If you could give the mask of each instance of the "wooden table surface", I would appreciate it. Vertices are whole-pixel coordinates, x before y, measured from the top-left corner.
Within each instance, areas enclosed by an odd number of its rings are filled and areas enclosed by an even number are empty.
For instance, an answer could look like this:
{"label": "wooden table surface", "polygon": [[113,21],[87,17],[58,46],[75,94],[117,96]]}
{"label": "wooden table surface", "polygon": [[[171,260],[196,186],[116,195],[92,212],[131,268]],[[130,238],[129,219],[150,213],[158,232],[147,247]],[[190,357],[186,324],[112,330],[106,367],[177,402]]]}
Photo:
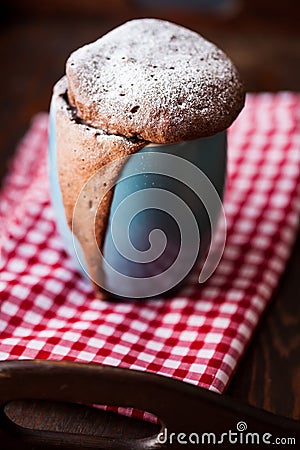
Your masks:
{"label": "wooden table surface", "polygon": [[[0,75],[1,102],[0,117],[0,180],[4,176],[17,143],[29,125],[31,117],[37,112],[48,110],[52,86],[63,74],[65,61],[70,52],[85,43],[90,42],[128,18],[146,16],[159,16],[181,23],[198,31],[224,49],[232,58],[240,70],[248,91],[300,90],[300,49],[299,2],[293,1],[277,2],[265,1],[246,2],[238,16],[227,19],[221,18],[205,18],[198,14],[162,11],[154,12],[137,11],[127,4],[116,13],[99,11],[92,15],[67,14],[63,7],[59,14],[42,10],[34,13],[29,9],[18,13],[18,1],[4,2],[1,18],[0,49],[1,70]],[[278,289],[230,385],[228,394],[260,408],[300,420],[300,235]],[[32,427],[99,434],[103,432],[122,435],[141,436],[151,434],[157,426],[80,406],[17,402],[7,408],[7,412],[17,423]]]}

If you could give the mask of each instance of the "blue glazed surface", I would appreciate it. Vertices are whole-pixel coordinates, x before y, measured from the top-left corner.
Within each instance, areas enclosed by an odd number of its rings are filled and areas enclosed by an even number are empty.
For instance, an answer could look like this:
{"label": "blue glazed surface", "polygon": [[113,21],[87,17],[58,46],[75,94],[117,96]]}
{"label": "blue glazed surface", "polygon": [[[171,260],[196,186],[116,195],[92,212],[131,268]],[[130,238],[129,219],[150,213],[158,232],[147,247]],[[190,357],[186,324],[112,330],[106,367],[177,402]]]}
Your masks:
{"label": "blue glazed surface", "polygon": [[[153,171],[149,171],[149,166],[145,170],[141,158],[136,159],[132,158],[126,164],[115,188],[103,249],[104,257],[107,262],[105,273],[107,287],[113,291],[117,281],[113,272],[106,268],[110,265],[117,271],[129,277],[151,277],[167,269],[174,259],[180,246],[180,231],[176,222],[169,215],[160,210],[164,205],[160,209],[159,196],[157,209],[150,208],[137,214],[129,225],[122,217],[115,222],[112,236],[112,219],[120,204],[125,201],[129,202],[129,207],[138,210],[143,209],[143,194],[133,200],[129,196],[142,190],[159,189],[170,191],[180,198],[192,210],[199,228],[201,242],[199,256],[206,250],[210,240],[210,224],[204,206],[188,187],[181,184],[178,180],[155,173],[155,158],[153,158]],[[165,153],[183,158],[201,169],[213,184],[222,199],[226,172],[226,131],[213,136],[183,143],[164,146],[146,146],[138,153],[144,155],[148,153],[157,154]],[[54,109],[52,104],[50,112],[49,154],[51,195],[56,215],[57,225],[64,242],[66,250],[76,262],[79,269],[85,273],[81,264],[85,265],[82,249],[67,225],[58,178],[56,152],[56,140],[55,117]],[[167,238],[167,245],[162,255],[153,262],[144,263],[132,261],[121,255],[114,245],[115,235],[121,239],[128,227],[131,244],[142,252],[149,248],[149,235],[152,230],[158,229],[163,231]],[[135,289],[134,282],[129,282],[127,286],[123,285],[125,297],[134,296]],[[159,166],[159,172],[167,171],[168,167]],[[219,211],[214,211],[214,221]],[[76,251],[73,246],[75,241]]]}
{"label": "blue glazed surface", "polygon": [[[153,277],[166,270],[175,260],[181,246],[181,236],[176,222],[167,214],[163,212],[166,208],[165,202],[159,195],[156,199],[156,209],[145,210],[137,215],[132,221],[129,229],[130,241],[141,252],[149,250],[149,236],[152,230],[161,230],[166,234],[167,245],[162,255],[153,262],[145,263],[134,262],[121,255],[116,248],[113,237],[118,236],[125,242],[128,223],[120,219],[115,221],[112,236],[112,219],[119,205],[126,200],[126,207],[138,211],[146,207],[147,202],[142,195],[138,198],[134,197],[131,201],[129,196],[139,191],[155,188],[170,191],[180,198],[192,211],[196,219],[200,233],[200,249],[198,258],[206,251],[210,240],[211,225],[205,208],[199,199],[191,190],[176,179],[148,172],[149,164],[145,174],[142,160],[131,159],[126,165],[120,177],[114,193],[104,246],[104,256],[109,265],[119,272],[128,276],[128,282],[124,279],[122,288],[126,297],[134,296],[136,289],[131,277]],[[148,146],[142,149],[138,154],[157,153],[165,153],[183,158],[196,166],[206,174],[222,199],[225,180],[226,166],[226,133],[224,132],[211,137],[175,145],[163,146]],[[105,272],[108,289],[113,291],[118,281],[118,276],[106,266]],[[193,253],[193,246],[198,243],[190,242],[190,247],[185,248],[187,255],[183,256],[182,265],[189,266],[189,253]],[[156,169],[160,172],[168,171],[168,159],[160,161],[160,167]],[[125,255],[130,253],[129,243],[123,245]],[[214,211],[213,221],[217,219],[218,211]],[[155,173],[155,157],[153,158],[153,169]],[[164,292],[163,285],[156,290]],[[182,164],[178,158],[178,165]],[[133,175],[138,171],[140,175]],[[156,279],[156,283],[160,282]]]}

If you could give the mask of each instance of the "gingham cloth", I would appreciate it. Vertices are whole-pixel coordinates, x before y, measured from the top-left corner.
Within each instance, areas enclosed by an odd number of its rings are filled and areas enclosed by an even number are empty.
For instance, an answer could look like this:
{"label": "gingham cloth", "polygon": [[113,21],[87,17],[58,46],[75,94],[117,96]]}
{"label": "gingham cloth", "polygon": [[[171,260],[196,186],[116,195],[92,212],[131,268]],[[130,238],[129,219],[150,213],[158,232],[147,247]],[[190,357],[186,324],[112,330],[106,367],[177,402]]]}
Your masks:
{"label": "gingham cloth", "polygon": [[[248,94],[245,108],[229,131],[228,154],[228,179],[225,200],[225,210],[228,228],[224,255],[215,273],[204,285],[193,282],[172,298],[134,302],[109,303],[96,299],[89,284],[75,268],[73,261],[66,254],[55,226],[53,210],[49,200],[47,165],[47,136],[48,114],[35,116],[30,129],[20,144],[0,197],[1,263],[0,288],[1,293],[0,334],[0,359],[31,359],[68,360],[98,363],[152,372],[179,379],[221,393],[225,390],[264,310],[270,300],[289,257],[297,232],[300,208],[299,178],[300,172],[300,93]],[[134,416],[148,418],[142,414],[131,412]]]}

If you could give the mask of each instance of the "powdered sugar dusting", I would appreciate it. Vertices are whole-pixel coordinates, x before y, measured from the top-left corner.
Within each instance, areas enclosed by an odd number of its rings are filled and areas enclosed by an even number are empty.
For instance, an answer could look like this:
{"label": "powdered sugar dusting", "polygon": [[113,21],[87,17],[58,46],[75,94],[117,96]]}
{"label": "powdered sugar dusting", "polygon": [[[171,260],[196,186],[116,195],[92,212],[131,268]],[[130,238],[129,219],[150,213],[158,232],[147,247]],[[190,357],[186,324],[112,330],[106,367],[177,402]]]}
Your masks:
{"label": "powdered sugar dusting", "polygon": [[76,108],[78,116],[87,123],[112,134],[118,134],[158,143],[170,143],[210,135],[228,127],[236,117],[243,106],[244,100],[243,87],[236,69],[230,60],[222,51],[193,31],[165,21],[154,19],[139,19],[128,22],[112,31],[98,40],[75,51],[67,61],[68,94],[70,103]]}

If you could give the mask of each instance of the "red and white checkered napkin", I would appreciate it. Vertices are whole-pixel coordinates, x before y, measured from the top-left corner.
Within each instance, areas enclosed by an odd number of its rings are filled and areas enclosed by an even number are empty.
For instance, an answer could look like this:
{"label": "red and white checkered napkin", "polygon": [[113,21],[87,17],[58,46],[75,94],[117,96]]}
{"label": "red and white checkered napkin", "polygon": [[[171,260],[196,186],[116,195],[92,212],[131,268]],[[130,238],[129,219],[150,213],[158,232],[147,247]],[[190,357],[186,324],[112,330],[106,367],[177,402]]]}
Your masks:
{"label": "red and white checkered napkin", "polygon": [[173,298],[135,302],[109,303],[96,299],[89,284],[74,267],[74,263],[67,257],[54,223],[47,179],[47,114],[38,115],[21,143],[2,192],[0,212],[2,242],[0,283],[1,297],[0,330],[0,359],[28,358],[63,359],[107,364],[152,372],[179,379],[222,393],[225,389],[277,284],[291,251],[296,234],[300,208],[299,182],[300,168],[300,93],[248,94],[245,108],[229,131],[229,167],[225,206],[228,228],[227,242],[222,260],[213,276],[203,285],[194,282]]}

